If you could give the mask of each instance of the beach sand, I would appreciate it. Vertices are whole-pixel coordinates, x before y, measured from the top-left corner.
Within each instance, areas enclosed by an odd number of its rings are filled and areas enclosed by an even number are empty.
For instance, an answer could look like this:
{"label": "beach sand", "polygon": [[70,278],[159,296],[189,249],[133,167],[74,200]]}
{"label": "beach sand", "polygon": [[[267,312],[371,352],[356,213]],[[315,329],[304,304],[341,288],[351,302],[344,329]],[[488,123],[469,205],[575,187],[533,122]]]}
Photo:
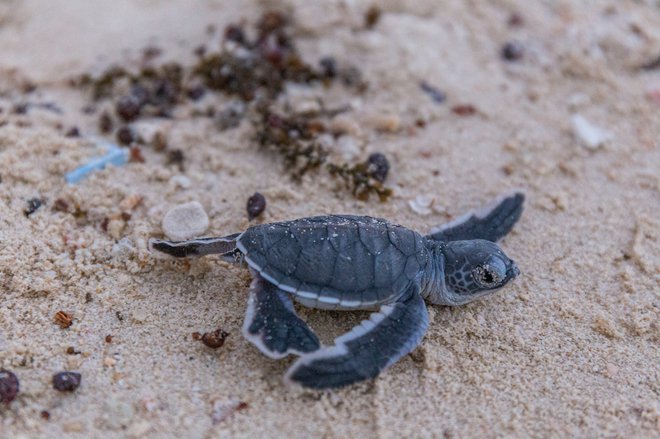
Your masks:
{"label": "beach sand", "polygon": [[[21,392],[9,406],[0,406],[0,437],[445,437],[660,437],[660,69],[646,65],[660,55],[660,10],[656,1],[527,2],[522,0],[381,2],[379,19],[370,28],[364,24],[370,2],[122,0],[0,0],[0,295],[0,367],[17,373]],[[156,260],[145,247],[149,237],[162,237],[161,220],[170,207],[193,200],[201,203],[211,219],[207,235],[227,235],[254,224],[329,213],[349,213],[383,217],[423,233],[513,188],[523,188],[528,196],[523,218],[501,245],[523,270],[520,278],[495,295],[458,308],[429,306],[431,325],[421,345],[374,381],[331,392],[304,392],[287,388],[280,380],[293,358],[277,361],[266,358],[240,335],[250,277],[246,269],[210,258],[187,261]],[[316,65],[324,55],[358,67],[369,87],[363,94],[342,86],[290,86],[278,98],[301,106],[320,98],[329,108],[350,105],[351,110],[333,118],[349,134],[330,140],[330,159],[354,163],[377,151],[387,156],[392,166],[386,184],[394,193],[387,202],[358,200],[324,169],[307,173],[300,183],[291,178],[278,154],[257,147],[253,125],[245,118],[237,128],[221,131],[213,118],[193,117],[194,110],[235,101],[219,92],[177,109],[174,117],[141,120],[137,123],[168,132],[168,147],[183,151],[183,168],[168,164],[167,155],[148,146],[140,148],[145,160],[95,172],[75,185],[66,183],[63,176],[95,155],[86,136],[99,136],[98,117],[103,109],[113,110],[111,100],[99,101],[93,115],[82,110],[91,103],[90,92],[70,85],[70,79],[115,65],[137,66],[147,46],[161,49],[153,63],[173,61],[190,67],[196,46],[218,47],[225,25],[243,21],[250,30],[264,11],[275,8],[292,17],[291,32],[305,61]],[[328,344],[368,314],[299,309],[300,313]],[[70,395],[52,389],[51,375],[64,369],[82,373],[82,386]],[[250,224],[245,209],[246,200],[257,190],[268,202],[265,214]],[[211,350],[191,335],[219,329],[230,333],[223,347]],[[581,137],[572,123],[578,114],[595,128],[596,142]],[[503,60],[500,48],[512,40],[523,46],[521,59]],[[428,214],[417,213],[408,203],[420,196],[433,198]],[[419,87],[422,80],[444,92],[447,99],[439,104]],[[53,319],[59,310],[72,316],[72,325],[64,330]],[[33,197],[44,202],[33,214],[23,212]],[[474,115],[456,114],[456,106],[474,106]],[[84,138],[64,136],[75,125]]]}

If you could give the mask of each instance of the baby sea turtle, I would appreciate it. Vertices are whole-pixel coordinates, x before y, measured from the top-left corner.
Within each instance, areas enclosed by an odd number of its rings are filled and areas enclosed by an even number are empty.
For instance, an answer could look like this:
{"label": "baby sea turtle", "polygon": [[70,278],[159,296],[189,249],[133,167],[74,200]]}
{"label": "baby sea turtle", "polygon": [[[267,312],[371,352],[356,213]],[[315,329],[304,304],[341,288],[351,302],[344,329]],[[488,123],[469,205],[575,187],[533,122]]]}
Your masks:
{"label": "baby sea turtle", "polygon": [[[375,377],[419,344],[428,326],[428,314],[425,303],[454,306],[464,304],[500,289],[519,274],[518,266],[494,243],[510,231],[522,214],[524,196],[521,192],[514,192],[495,201],[488,206],[433,230],[426,236],[379,218],[345,215],[320,216],[253,226],[244,232],[222,237],[203,238],[177,242],[151,239],[150,249],[178,258],[217,254],[230,261],[246,261],[253,277],[243,329],[244,336],[266,355],[277,359],[292,354],[301,355],[286,374],[285,381],[316,389],[335,388]],[[337,338],[333,346],[322,346],[316,334],[295,313],[292,298],[305,306],[333,310],[379,310],[347,333]]]}

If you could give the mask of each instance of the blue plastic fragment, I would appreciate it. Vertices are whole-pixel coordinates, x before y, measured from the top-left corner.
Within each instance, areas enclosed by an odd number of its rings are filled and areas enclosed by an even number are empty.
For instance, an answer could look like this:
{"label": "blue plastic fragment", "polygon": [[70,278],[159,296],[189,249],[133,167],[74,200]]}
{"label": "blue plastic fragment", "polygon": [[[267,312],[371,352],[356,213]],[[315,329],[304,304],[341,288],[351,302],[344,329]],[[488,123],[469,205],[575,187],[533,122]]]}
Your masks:
{"label": "blue plastic fragment", "polygon": [[128,162],[129,154],[128,149],[123,149],[112,143],[104,140],[95,138],[96,139],[92,139],[96,145],[106,149],[106,154],[100,157],[96,157],[92,159],[87,163],[66,174],[65,177],[66,181],[70,184],[75,184],[92,172],[96,170],[100,170],[105,168],[109,164],[116,166],[120,166]]}

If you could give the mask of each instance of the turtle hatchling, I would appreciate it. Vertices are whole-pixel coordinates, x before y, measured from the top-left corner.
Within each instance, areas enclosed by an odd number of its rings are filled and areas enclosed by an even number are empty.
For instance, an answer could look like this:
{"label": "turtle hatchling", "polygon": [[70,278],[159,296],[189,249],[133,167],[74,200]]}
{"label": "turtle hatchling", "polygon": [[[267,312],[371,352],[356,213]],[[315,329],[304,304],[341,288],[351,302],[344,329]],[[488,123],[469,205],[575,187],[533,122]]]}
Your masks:
{"label": "turtle hatchling", "polygon": [[[429,323],[426,304],[453,306],[462,305],[495,292],[514,279],[520,272],[515,262],[505,255],[496,242],[511,230],[522,214],[524,195],[517,191],[499,198],[486,207],[469,213],[424,235],[382,219],[365,216],[339,215],[318,216],[255,226],[243,232],[223,237],[202,238],[176,242],[150,239],[150,250],[179,258],[216,254],[233,263],[245,261],[253,277],[243,329],[244,336],[267,356],[277,359],[293,354],[299,356],[285,375],[285,381],[314,389],[337,388],[375,377],[420,344]],[[324,346],[310,327],[296,315],[292,299],[304,306],[332,310],[375,310],[368,319],[334,340],[334,346]]]}

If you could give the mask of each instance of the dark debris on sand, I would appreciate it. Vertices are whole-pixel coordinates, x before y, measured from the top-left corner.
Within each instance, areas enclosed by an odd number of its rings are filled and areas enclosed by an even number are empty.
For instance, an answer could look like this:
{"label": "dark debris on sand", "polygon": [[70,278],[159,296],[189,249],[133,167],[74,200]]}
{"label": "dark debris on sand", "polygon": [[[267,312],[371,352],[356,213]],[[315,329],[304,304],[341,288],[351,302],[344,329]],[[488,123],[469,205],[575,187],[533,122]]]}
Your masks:
{"label": "dark debris on sand", "polygon": [[[169,63],[158,66],[145,64],[136,72],[124,67],[112,67],[96,78],[87,74],[72,83],[90,89],[94,100],[109,99],[113,101],[114,115],[104,111],[99,118],[99,129],[106,134],[114,133],[119,143],[129,146],[141,140],[133,133],[130,123],[145,117],[159,117],[170,118],[178,104],[201,100],[208,92],[218,92],[234,97],[237,101],[220,111],[214,108],[206,116],[216,117],[216,126],[220,131],[235,128],[247,114],[253,116],[249,119],[255,131],[254,139],[263,151],[275,152],[282,157],[285,168],[296,181],[310,171],[323,169],[330,152],[318,141],[318,136],[325,132],[324,118],[329,119],[333,114],[300,115],[287,108],[276,110],[276,100],[288,83],[305,84],[311,86],[327,86],[336,81],[356,93],[363,93],[367,86],[358,68],[341,65],[332,57],[322,57],[318,65],[313,66],[302,59],[290,30],[290,18],[280,12],[270,11],[263,14],[256,25],[256,32],[248,32],[242,24],[231,24],[225,30],[220,47],[197,50],[198,60],[193,66],[185,67],[176,63]],[[391,191],[382,187],[387,174],[380,165],[364,163],[355,164],[332,164],[327,167],[331,174],[343,177],[352,192],[360,199],[367,199],[370,192],[376,193],[384,201]],[[167,152],[166,163],[182,166],[184,152],[176,148]],[[124,85],[121,92],[117,91],[120,82]],[[380,171],[369,172],[375,165]],[[373,26],[378,18],[374,13],[375,19],[370,21]]]}

